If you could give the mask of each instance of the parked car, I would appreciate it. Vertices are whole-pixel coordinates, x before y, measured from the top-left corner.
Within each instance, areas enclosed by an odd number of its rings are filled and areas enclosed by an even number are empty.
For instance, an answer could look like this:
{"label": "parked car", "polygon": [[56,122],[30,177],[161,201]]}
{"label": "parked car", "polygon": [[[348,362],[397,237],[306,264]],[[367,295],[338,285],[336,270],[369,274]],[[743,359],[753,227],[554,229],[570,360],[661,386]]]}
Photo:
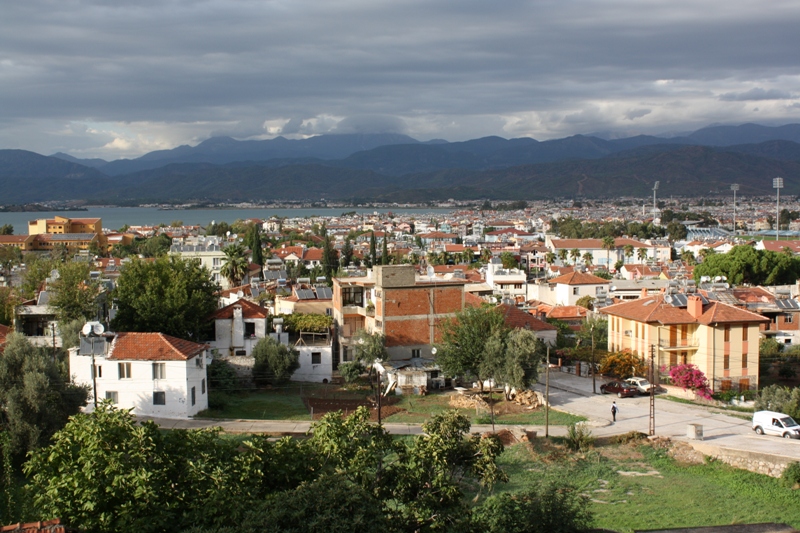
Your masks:
{"label": "parked car", "polygon": [[613,381],[601,385],[600,389],[602,394],[615,393],[619,397],[633,397],[638,395],[638,391],[636,387],[628,383],[620,381]]}
{"label": "parked car", "polygon": [[754,413],[752,423],[752,427],[755,432],[760,435],[765,434],[779,436],[786,438],[800,439],[800,425],[790,416],[782,413],[769,411],[759,411]]}
{"label": "parked car", "polygon": [[649,394],[651,389],[653,386],[646,378],[640,377],[630,377],[624,381],[632,385],[637,389],[639,393],[644,394]]}

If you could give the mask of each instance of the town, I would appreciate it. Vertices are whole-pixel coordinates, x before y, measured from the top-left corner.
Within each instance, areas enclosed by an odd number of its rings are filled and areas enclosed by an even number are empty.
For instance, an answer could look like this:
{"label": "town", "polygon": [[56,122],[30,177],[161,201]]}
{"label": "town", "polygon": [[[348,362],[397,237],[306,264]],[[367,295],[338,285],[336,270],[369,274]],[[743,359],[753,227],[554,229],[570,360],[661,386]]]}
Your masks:
{"label": "town", "polygon": [[[127,225],[112,231],[100,219],[63,216],[29,220],[27,234],[16,235],[8,225],[0,236],[1,362],[37,355],[67,380],[41,388],[37,394],[61,396],[48,422],[12,411],[28,378],[23,364],[0,373],[7,418],[21,417],[17,428],[5,448],[9,457],[43,448],[71,414],[81,411],[107,418],[118,412],[174,430],[217,427],[232,433],[303,434],[355,417],[395,434],[432,433],[430,424],[452,407],[476,430],[510,443],[536,441],[537,433],[563,437],[567,447],[582,453],[594,437],[627,435],[675,439],[701,457],[705,454],[756,474],[784,478],[795,473],[800,455],[791,442],[747,438],[757,428],[742,420],[731,433],[729,415],[708,416],[721,406],[746,413],[761,409],[799,417],[797,348],[800,334],[800,218],[794,197],[780,209],[767,198],[656,199],[627,198],[614,201],[481,202],[427,215],[380,212],[289,218],[243,219],[186,226],[179,220],[156,226]],[[90,530],[111,527],[81,512],[54,507],[61,518]],[[567,501],[563,510],[577,513],[569,528],[585,527],[585,503]],[[800,438],[788,423],[778,436]],[[494,484],[502,479],[483,474],[475,482]],[[480,454],[493,463],[499,455],[485,450]],[[612,392],[620,404],[605,399]]]}

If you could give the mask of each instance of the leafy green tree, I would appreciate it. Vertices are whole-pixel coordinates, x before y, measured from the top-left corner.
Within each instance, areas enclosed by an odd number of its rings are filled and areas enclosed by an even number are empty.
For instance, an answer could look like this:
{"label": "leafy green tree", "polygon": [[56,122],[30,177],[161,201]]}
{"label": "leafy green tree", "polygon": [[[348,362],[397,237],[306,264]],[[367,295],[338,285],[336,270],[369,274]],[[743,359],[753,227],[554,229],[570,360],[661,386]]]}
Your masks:
{"label": "leafy green tree", "polygon": [[363,364],[359,361],[351,361],[347,362],[339,363],[338,369],[339,373],[347,384],[355,382],[366,370]]}
{"label": "leafy green tree", "polygon": [[49,304],[56,308],[56,315],[60,323],[82,319],[87,320],[95,318],[97,314],[97,299],[100,292],[99,282],[91,279],[89,263],[71,261],[63,264],[58,268],[58,277],[49,285],[53,292]]}
{"label": "leafy green tree", "polygon": [[10,326],[13,322],[15,315],[16,306],[20,304],[20,300],[13,289],[9,287],[0,287],[0,324]]}
{"label": "leafy green tree", "polygon": [[225,255],[220,273],[223,276],[229,281],[231,287],[238,287],[247,273],[248,263],[247,255],[245,247],[240,243],[236,242],[225,247],[223,251]]}
{"label": "leafy green tree", "polygon": [[515,388],[519,390],[526,389],[537,382],[539,366],[545,357],[546,348],[543,342],[531,331],[523,329],[514,329],[507,335],[501,364],[495,374],[495,379],[500,383],[505,385],[506,400],[509,400],[510,389]]}
{"label": "leafy green tree", "polygon": [[371,365],[376,361],[385,361],[388,357],[388,353],[385,344],[386,336],[379,333],[370,333],[363,329],[357,331],[355,338],[355,358],[367,366]]}
{"label": "leafy green tree", "polygon": [[557,254],[558,257],[562,264],[564,266],[566,262],[569,254],[568,250],[564,249],[560,249]]}
{"label": "leafy green tree", "polygon": [[800,388],[795,387],[791,388],[778,385],[771,385],[762,389],[755,401],[755,410],[770,410],[784,413],[796,419],[800,417]]}
{"label": "leafy green tree", "polygon": [[500,259],[504,269],[508,269],[517,268],[519,264],[515,257],[513,253],[506,251],[500,254]]}
{"label": "leafy green tree", "polygon": [[200,264],[199,260],[184,260],[175,256],[163,256],[152,262],[135,259],[123,266],[115,292],[115,298],[118,304],[117,314],[110,326],[118,331],[159,332],[181,338],[199,341],[204,335],[209,326],[208,316],[216,310],[218,285],[212,280],[210,272]]}
{"label": "leafy green tree", "polygon": [[172,242],[171,238],[165,234],[161,234],[147,239],[138,246],[138,253],[147,258],[155,258],[163,256],[169,252]]}
{"label": "leafy green tree", "polygon": [[342,247],[340,258],[340,264],[343,268],[349,266],[353,259],[354,252],[351,240],[346,238]]}
{"label": "leafy green tree", "polygon": [[593,303],[596,299],[590,295],[584,295],[576,301],[576,305],[583,307],[592,311],[593,307]]}
{"label": "leafy green tree", "polygon": [[3,352],[0,356],[0,428],[9,434],[11,451],[18,457],[47,444],[50,437],[67,423],[67,419],[79,411],[80,407],[86,405],[88,390],[68,382],[62,374],[49,351],[33,346],[22,334],[10,333],[7,338]]}
{"label": "leafy green tree", "polygon": [[9,224],[5,224],[1,226],[0,227],[0,235],[12,235],[14,234],[14,230],[13,225]]}
{"label": "leafy green tree", "polygon": [[[332,280],[334,272],[339,264],[339,260],[338,255],[331,241],[326,229],[323,242],[323,253],[322,270],[323,274],[327,279],[329,283]],[[350,253],[352,257],[352,247]]]}
{"label": "leafy green tree", "polygon": [[34,298],[42,284],[50,275],[53,270],[56,270],[61,263],[45,256],[32,255],[26,262],[26,266],[22,281],[21,290],[22,295],[26,298]]}
{"label": "leafy green tree", "polygon": [[254,359],[253,374],[254,381],[259,385],[284,383],[288,381],[293,373],[299,368],[299,352],[293,348],[285,345],[270,337],[265,337],[258,341],[252,351]]}
{"label": "leafy green tree", "polygon": [[15,246],[0,246],[0,274],[10,272],[13,267],[22,263],[22,254],[20,249]]}

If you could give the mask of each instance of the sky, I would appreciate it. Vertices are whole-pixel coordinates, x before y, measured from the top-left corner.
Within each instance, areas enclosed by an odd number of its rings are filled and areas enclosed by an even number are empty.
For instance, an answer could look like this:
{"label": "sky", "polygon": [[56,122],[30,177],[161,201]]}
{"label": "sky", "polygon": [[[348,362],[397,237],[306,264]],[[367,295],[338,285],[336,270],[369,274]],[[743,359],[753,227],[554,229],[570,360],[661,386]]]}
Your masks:
{"label": "sky", "polygon": [[47,155],[60,151],[82,158],[134,158],[150,151],[196,144],[212,136],[226,135],[239,139],[299,138],[330,133],[403,133],[420,140],[441,139],[457,141],[492,135],[543,140],[596,132],[609,136],[682,133],[713,124],[773,124],[800,123],[800,2],[793,0],[747,1],[735,0],[303,0],[26,0],[4,2],[0,19],[0,148],[24,149]]}

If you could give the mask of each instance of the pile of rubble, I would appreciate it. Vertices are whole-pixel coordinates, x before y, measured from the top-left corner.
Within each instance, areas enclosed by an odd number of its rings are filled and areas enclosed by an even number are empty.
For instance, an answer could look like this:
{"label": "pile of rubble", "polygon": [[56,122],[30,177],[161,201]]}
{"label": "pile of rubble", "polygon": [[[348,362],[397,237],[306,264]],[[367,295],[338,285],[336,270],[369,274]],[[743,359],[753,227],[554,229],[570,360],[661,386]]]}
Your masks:
{"label": "pile of rubble", "polygon": [[524,390],[519,392],[513,397],[513,401],[518,404],[529,408],[530,409],[535,409],[543,405],[544,402],[540,392],[528,390]]}
{"label": "pile of rubble", "polygon": [[449,405],[455,408],[476,409],[481,411],[490,412],[490,407],[486,401],[478,394],[454,394],[450,396]]}

